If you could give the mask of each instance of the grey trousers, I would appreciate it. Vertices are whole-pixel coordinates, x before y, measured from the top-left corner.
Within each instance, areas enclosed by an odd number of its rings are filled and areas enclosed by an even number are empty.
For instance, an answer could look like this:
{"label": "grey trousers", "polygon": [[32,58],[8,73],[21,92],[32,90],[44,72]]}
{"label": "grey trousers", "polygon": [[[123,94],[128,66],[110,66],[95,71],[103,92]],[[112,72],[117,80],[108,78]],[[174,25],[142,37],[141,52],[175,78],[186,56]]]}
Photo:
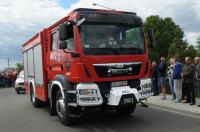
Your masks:
{"label": "grey trousers", "polygon": [[196,86],[196,95],[199,96],[200,96],[200,81],[197,81]]}
{"label": "grey trousers", "polygon": [[182,99],[182,79],[174,79],[174,91],[176,95],[176,99],[177,101],[181,101]]}

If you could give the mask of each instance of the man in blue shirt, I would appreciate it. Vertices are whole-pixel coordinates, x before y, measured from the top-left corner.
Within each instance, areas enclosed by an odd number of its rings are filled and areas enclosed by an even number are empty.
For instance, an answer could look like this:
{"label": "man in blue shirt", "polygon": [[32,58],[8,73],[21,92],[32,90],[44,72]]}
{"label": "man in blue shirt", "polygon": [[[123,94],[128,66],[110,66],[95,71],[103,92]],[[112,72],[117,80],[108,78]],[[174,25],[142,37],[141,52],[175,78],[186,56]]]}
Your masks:
{"label": "man in blue shirt", "polygon": [[181,75],[182,71],[182,67],[181,63],[179,63],[177,58],[175,58],[174,61],[175,65],[174,63],[174,70],[173,74],[174,82],[174,89],[176,96],[176,102],[178,103],[182,101],[182,79]]}

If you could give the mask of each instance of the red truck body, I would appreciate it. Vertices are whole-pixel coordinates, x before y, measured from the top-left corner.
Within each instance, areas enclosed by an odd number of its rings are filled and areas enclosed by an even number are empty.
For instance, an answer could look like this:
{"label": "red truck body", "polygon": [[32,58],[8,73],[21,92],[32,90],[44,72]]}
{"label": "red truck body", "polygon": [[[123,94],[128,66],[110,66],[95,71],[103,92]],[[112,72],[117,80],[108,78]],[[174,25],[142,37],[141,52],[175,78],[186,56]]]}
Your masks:
{"label": "red truck body", "polygon": [[[102,50],[90,50],[86,44],[84,48],[81,38],[82,36],[81,32],[89,28],[90,24],[98,23],[99,20],[105,22],[101,25],[107,24],[112,26],[111,20],[103,19],[104,18],[116,16],[110,19],[117,18],[115,23],[113,25],[123,25],[123,22],[119,22],[123,17],[129,25],[131,16],[134,16],[134,21],[141,21],[139,17],[134,13],[115,11],[88,9],[76,9],[67,16],[49,27],[44,29],[29,40],[22,46],[24,58],[25,87],[27,92],[33,95],[32,101],[40,101],[45,102],[49,101],[51,105],[51,109],[53,109],[54,99],[53,91],[54,85],[58,87],[60,86],[61,91],[64,95],[62,96],[67,96],[64,92],[66,88],[65,82],[67,81],[70,86],[68,91],[72,90],[76,92],[70,92],[78,96],[77,94],[79,93],[76,89],[80,83],[83,84],[87,84],[94,83],[98,85],[102,95],[102,99],[106,97],[101,92],[108,88],[112,82],[120,82],[114,84],[121,86],[124,80],[126,85],[133,85],[138,82],[140,89],[136,88],[138,93],[137,102],[141,99],[149,97],[149,94],[143,97],[141,92],[142,88],[140,79],[150,77],[150,66],[146,41],[144,35],[142,24],[137,24],[140,30],[143,37],[142,43],[143,51],[129,54],[133,48],[122,49],[118,48],[116,52],[110,47],[109,52],[103,53],[108,49]],[[69,25],[73,25],[69,28],[73,33],[73,50],[59,48],[60,39],[59,36],[61,34],[60,29],[60,25],[64,24]],[[81,24],[79,26],[78,23],[85,20],[84,17],[88,20],[89,25],[83,26],[80,30]],[[126,33],[133,31],[129,30],[120,34],[120,39]],[[91,29],[87,31],[88,35],[91,33]],[[118,19],[120,15],[124,16],[118,20]],[[106,31],[110,32],[110,27]],[[77,105],[81,107],[81,103]],[[61,78],[64,78],[64,83]],[[108,16],[104,15],[108,13]],[[107,91],[111,89],[110,87]],[[92,32],[99,33],[94,31]],[[76,101],[72,104],[76,103]]]}

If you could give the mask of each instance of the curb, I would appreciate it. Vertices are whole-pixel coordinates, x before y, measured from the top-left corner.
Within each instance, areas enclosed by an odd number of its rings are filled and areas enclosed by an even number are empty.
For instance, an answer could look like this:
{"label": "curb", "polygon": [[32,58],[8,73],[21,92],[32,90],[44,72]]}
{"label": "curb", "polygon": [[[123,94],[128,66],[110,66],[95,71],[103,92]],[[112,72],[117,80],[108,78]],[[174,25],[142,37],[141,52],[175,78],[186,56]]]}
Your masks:
{"label": "curb", "polygon": [[176,113],[180,113],[190,116],[195,116],[195,117],[200,119],[200,113],[193,111],[189,111],[181,109],[175,108],[173,107],[160,105],[152,103],[147,102],[146,104],[150,105],[148,106],[152,108],[162,109],[168,111],[175,112]]}

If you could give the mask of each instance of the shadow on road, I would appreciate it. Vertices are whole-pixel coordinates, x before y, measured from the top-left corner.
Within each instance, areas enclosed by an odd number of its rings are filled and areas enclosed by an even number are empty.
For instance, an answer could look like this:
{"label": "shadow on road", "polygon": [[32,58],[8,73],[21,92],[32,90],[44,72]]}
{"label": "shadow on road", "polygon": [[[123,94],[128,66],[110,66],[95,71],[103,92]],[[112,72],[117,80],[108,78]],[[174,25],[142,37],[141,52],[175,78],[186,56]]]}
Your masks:
{"label": "shadow on road", "polygon": [[[128,116],[121,116],[117,114],[114,110],[102,111],[100,109],[96,108],[88,110],[83,114],[83,116],[76,121],[75,124],[69,126],[65,126],[68,127],[81,130],[81,132],[85,132],[89,130],[93,131],[96,130],[110,131],[112,130],[117,131],[128,130],[132,130],[134,124],[134,127],[141,127],[141,124],[148,124],[146,120],[142,118],[139,117],[139,115],[137,115],[136,116],[137,110],[132,115]],[[48,105],[46,105],[42,108],[39,108],[47,114],[49,114],[49,109]],[[54,121],[59,122],[58,118],[55,115]]]}

